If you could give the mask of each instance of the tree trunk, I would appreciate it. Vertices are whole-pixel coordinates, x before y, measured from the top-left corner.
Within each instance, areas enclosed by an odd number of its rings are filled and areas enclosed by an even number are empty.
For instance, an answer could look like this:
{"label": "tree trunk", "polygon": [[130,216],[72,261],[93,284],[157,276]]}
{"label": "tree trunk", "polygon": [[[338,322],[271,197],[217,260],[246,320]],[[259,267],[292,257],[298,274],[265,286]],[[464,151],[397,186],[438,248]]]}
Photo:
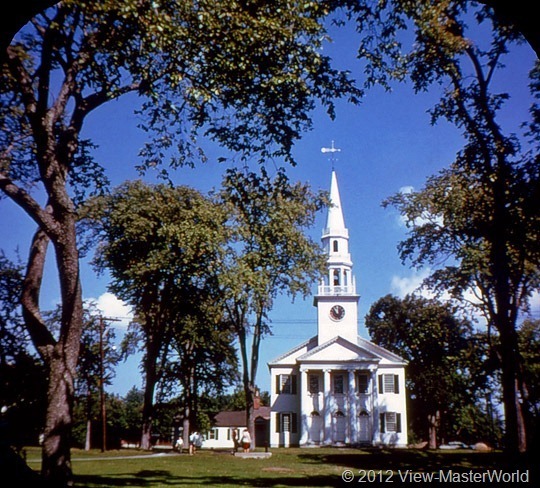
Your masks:
{"label": "tree trunk", "polygon": [[42,454],[42,475],[52,486],[57,487],[72,486],[72,472],[70,454],[70,447],[72,420],[73,382],[72,373],[68,371],[64,359],[64,350],[60,343],[55,350],[49,371],[48,403],[46,416]]}
{"label": "tree trunk", "polygon": [[54,243],[59,274],[62,303],[62,315],[59,339],[54,348],[49,363],[48,403],[44,436],[42,474],[54,487],[72,486],[72,472],[70,454],[73,403],[74,399],[74,383],[81,339],[83,309],[79,270],[79,257],[77,248],[74,216],[68,216],[63,223],[62,228],[64,232],[62,239]]}
{"label": "tree trunk", "polygon": [[156,363],[158,355],[156,346],[151,336],[147,338],[147,346],[146,355],[144,363],[145,377],[145,381],[143,405],[142,419],[141,448],[147,450],[152,449],[152,428],[154,409],[154,404],[153,404],[155,388],[157,381]]}
{"label": "tree trunk", "polygon": [[436,410],[436,412],[428,415],[428,449],[437,449],[438,445],[437,440],[438,431],[440,420],[440,412]]}
{"label": "tree trunk", "polygon": [[144,395],[142,417],[141,448],[145,450],[150,450],[152,447],[152,433],[153,413],[154,407],[153,402],[155,383],[155,377],[146,370],[146,375]]}
{"label": "tree trunk", "polygon": [[[47,406],[42,453],[42,474],[52,487],[72,486],[72,475],[70,449],[74,392],[74,381],[82,331],[82,320],[83,310],[79,271],[78,252],[76,243],[75,218],[73,213],[69,213],[58,227],[62,230],[62,235],[49,236],[42,230],[37,230],[32,242],[21,298],[24,320],[34,345],[47,365],[49,373]],[[43,321],[40,313],[39,298],[49,238],[53,239],[61,293],[62,313],[58,341],[52,335]]]}
{"label": "tree trunk", "polygon": [[88,452],[91,448],[91,435],[92,431],[91,427],[92,423],[90,418],[88,418],[86,424],[85,446],[84,450]]}
{"label": "tree trunk", "polygon": [[183,444],[184,448],[189,448],[190,426],[190,414],[191,414],[189,406],[188,407],[187,402],[184,406],[184,410],[183,415],[184,413],[183,422]]}
{"label": "tree trunk", "polygon": [[509,453],[525,453],[527,449],[526,428],[522,405],[520,401],[518,376],[520,359],[517,350],[517,339],[515,331],[500,330],[501,338],[500,354],[501,354],[502,383],[505,425],[505,450]]}
{"label": "tree trunk", "polygon": [[254,386],[250,382],[245,390],[246,402],[246,428],[248,429],[251,439],[251,450],[255,449],[255,429],[254,406],[254,394],[255,390]]}

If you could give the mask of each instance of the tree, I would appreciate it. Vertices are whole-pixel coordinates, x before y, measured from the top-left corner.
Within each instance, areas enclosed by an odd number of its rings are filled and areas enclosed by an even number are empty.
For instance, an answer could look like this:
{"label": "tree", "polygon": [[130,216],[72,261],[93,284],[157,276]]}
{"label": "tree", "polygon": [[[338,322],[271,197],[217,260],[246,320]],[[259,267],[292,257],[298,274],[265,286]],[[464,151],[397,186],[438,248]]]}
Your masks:
{"label": "tree", "polygon": [[525,319],[518,329],[518,336],[519,350],[523,359],[523,368],[524,384],[528,387],[524,393],[527,399],[526,405],[528,409],[526,413],[529,421],[528,440],[529,445],[535,445],[538,441],[540,434],[540,320]]}
{"label": "tree", "polygon": [[[204,431],[210,424],[210,417],[201,408],[200,398],[219,397],[224,390],[238,379],[237,366],[237,355],[234,346],[234,338],[230,325],[224,320],[223,301],[217,283],[217,275],[215,274],[212,286],[190,292],[187,299],[191,304],[186,312],[182,312],[174,329],[170,349],[170,355],[164,367],[162,390],[169,390],[167,396],[180,385],[180,398],[183,411],[183,446],[189,446],[189,434],[195,430]],[[216,268],[215,273],[220,273]]]}
{"label": "tree", "polygon": [[407,390],[409,397],[413,433],[422,437],[427,436],[429,448],[433,449],[437,448],[443,435],[457,435],[458,428],[450,423],[453,419],[450,413],[474,402],[478,387],[474,387],[478,377],[474,379],[468,370],[470,363],[470,350],[473,342],[472,325],[467,321],[457,318],[456,309],[447,304],[413,295],[408,295],[403,300],[387,294],[372,305],[366,318],[366,326],[373,341],[393,352],[408,361],[407,372]]}
{"label": "tree", "polygon": [[224,222],[226,217],[223,211],[197,191],[186,187],[173,187],[164,184],[149,185],[137,181],[124,183],[109,196],[97,199],[88,206],[88,218],[94,219],[94,225],[101,241],[94,261],[99,270],[108,269],[111,277],[110,291],[133,307],[142,336],[144,356],[145,391],[141,445],[143,449],[150,449],[154,399],[156,386],[170,367],[169,354],[174,347],[181,356],[182,368],[192,368],[186,377],[194,381],[196,369],[201,368],[199,356],[207,349],[206,361],[213,354],[221,354],[223,343],[227,343],[227,330],[219,329],[223,322],[215,303],[219,303],[216,278],[225,241]]}
{"label": "tree", "polygon": [[[113,329],[106,329],[106,318],[104,318],[94,302],[85,302],[83,313],[83,331],[81,337],[81,346],[77,368],[77,374],[74,385],[75,393],[75,405],[82,413],[85,430],[84,441],[80,444],[84,445],[85,450],[90,450],[92,443],[92,419],[101,417],[101,449],[106,449],[106,437],[103,431],[106,427],[106,417],[105,393],[104,389],[105,385],[110,385],[115,373],[114,369],[122,357],[114,344],[116,335]],[[61,314],[60,306],[52,312],[43,314],[50,330],[58,331]]]}
{"label": "tree", "polygon": [[[517,344],[516,321],[519,312],[526,309],[529,295],[538,287],[538,202],[539,194],[538,136],[538,110],[534,106],[528,132],[520,135],[507,134],[497,118],[509,94],[491,92],[498,72],[511,44],[521,39],[515,31],[498,22],[491,10],[454,2],[442,2],[430,7],[423,3],[405,3],[402,11],[389,13],[395,24],[385,33],[391,36],[411,23],[415,30],[415,44],[409,53],[403,54],[400,43],[378,43],[379,50],[369,51],[369,42],[363,44],[361,54],[368,58],[371,77],[388,81],[409,76],[417,91],[427,90],[436,83],[446,86],[439,104],[432,110],[433,123],[443,117],[461,130],[466,144],[450,168],[429,179],[424,189],[413,193],[395,195],[384,203],[396,207],[406,218],[410,237],[400,245],[401,258],[417,266],[432,266],[436,269],[428,283],[433,287],[450,292],[456,299],[471,291],[478,295],[476,305],[486,317],[489,326],[497,330],[501,340],[498,350],[502,367],[502,385],[505,409],[506,447],[510,452],[523,452],[526,448],[525,426],[519,397],[523,388]],[[475,43],[468,25],[472,22],[481,23],[488,40],[480,39]],[[538,94],[537,72],[533,72],[533,91]],[[386,12],[380,11],[378,21]]]}
{"label": "tree", "polygon": [[290,183],[282,170],[278,170],[273,178],[262,167],[260,173],[232,169],[227,172],[222,187],[221,198],[230,216],[231,242],[227,264],[220,276],[225,300],[226,314],[238,338],[242,365],[242,378],[246,401],[246,424],[253,440],[255,432],[253,409],[261,338],[271,331],[267,315],[271,309],[275,298],[281,293],[287,293],[293,298],[299,294],[306,296],[310,291],[310,285],[324,273],[325,259],[320,247],[305,235],[305,230],[312,226],[316,214],[327,202],[324,194],[313,193],[308,184]]}
{"label": "tree", "polygon": [[[528,2],[522,1],[514,2],[510,3],[504,0],[481,0],[480,3],[484,4],[493,10],[501,22],[515,26],[527,40],[536,53],[540,56],[540,39],[533,13]],[[0,19],[0,56],[2,56],[6,47],[7,47],[16,33],[28,22],[36,15],[58,2],[55,0],[21,0],[13,5],[10,10],[5,12]],[[396,1],[397,6],[403,3],[402,1]]]}
{"label": "tree", "polygon": [[43,386],[46,380],[46,372],[43,364],[32,351],[30,339],[24,327],[20,311],[19,296],[23,278],[23,266],[13,262],[6,257],[4,252],[0,250],[0,399],[2,411],[2,423],[6,422],[8,426],[8,432],[1,432],[8,437],[1,440],[7,447],[12,446],[21,447],[26,444],[37,442],[43,421],[43,416],[39,414],[43,409],[46,402],[46,392]]}
{"label": "tree", "polygon": [[[329,11],[317,2],[297,2],[294,9],[285,1],[260,4],[230,0],[225,2],[150,1],[144,0],[85,2],[66,0],[38,14],[16,37],[3,56],[0,100],[0,189],[29,215],[38,227],[31,245],[22,297],[25,322],[34,343],[49,371],[49,403],[46,420],[42,472],[47,479],[64,486],[71,477],[69,442],[73,386],[82,328],[82,302],[77,235],[77,206],[89,192],[101,190],[106,183],[102,169],[92,158],[93,144],[81,135],[87,117],[106,103],[131,92],[141,96],[141,126],[154,135],[143,150],[141,167],[154,167],[176,147],[178,152],[173,164],[193,163],[196,133],[202,133],[241,155],[257,154],[261,159],[272,154],[290,160],[292,143],[309,124],[309,112],[317,99],[332,113],[332,98],[357,94],[346,74],[332,69],[329,59],[317,52],[325,35],[321,21]],[[53,245],[58,271],[63,314],[59,338],[53,337],[40,315],[39,296],[48,242]],[[28,191],[39,183],[45,195],[44,205]],[[50,4],[37,1],[36,9]]]}

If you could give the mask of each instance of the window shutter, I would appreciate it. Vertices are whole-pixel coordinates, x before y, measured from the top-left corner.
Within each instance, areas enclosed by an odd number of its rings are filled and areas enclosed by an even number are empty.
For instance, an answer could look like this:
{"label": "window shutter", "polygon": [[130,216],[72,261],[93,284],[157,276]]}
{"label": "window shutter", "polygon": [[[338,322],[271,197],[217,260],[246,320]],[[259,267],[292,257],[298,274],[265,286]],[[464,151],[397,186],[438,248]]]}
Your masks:
{"label": "window shutter", "polygon": [[292,376],[291,374],[291,394],[296,394],[297,392],[297,375],[293,374]]}
{"label": "window shutter", "polygon": [[215,439],[218,440],[219,440],[219,429],[216,428],[215,431]]}
{"label": "window shutter", "polygon": [[276,384],[275,386],[276,394],[280,394],[281,393],[280,386],[281,379],[281,375],[276,375]]}
{"label": "window shutter", "polygon": [[291,433],[297,433],[297,414],[293,412],[292,414],[291,412]]}
{"label": "window shutter", "polygon": [[396,415],[396,432],[401,433],[401,415],[402,414],[398,413]]}
{"label": "window shutter", "polygon": [[380,415],[380,431],[381,433],[385,433],[385,415],[386,414],[382,413]]}
{"label": "window shutter", "polygon": [[279,433],[281,432],[280,419],[281,421],[281,415],[280,413],[276,413],[276,432]]}
{"label": "window shutter", "polygon": [[379,389],[379,393],[384,393],[383,382],[383,375],[379,375],[378,377]]}
{"label": "window shutter", "polygon": [[394,393],[398,394],[399,392],[399,375],[394,375]]}

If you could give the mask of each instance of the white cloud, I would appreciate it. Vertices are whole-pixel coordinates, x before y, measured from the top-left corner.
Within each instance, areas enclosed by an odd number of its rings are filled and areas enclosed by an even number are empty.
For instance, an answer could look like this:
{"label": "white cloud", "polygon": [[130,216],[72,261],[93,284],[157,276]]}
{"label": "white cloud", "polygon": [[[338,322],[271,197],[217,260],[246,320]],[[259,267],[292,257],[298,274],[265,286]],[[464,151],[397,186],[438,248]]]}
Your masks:
{"label": "white cloud", "polygon": [[399,189],[399,193],[405,194],[409,194],[414,192],[414,187],[412,186],[404,186]]}
{"label": "white cloud", "polygon": [[420,289],[424,279],[428,277],[430,273],[430,269],[425,269],[418,272],[416,271],[411,275],[405,277],[394,275],[391,280],[391,293],[403,299],[407,295],[413,293],[428,297],[432,297],[433,295],[424,289]]}
{"label": "white cloud", "polygon": [[[415,218],[412,223],[413,227],[419,227],[428,223],[435,224],[441,227],[445,226],[444,225],[444,220],[442,215],[436,215],[425,212],[423,214]],[[410,225],[408,218],[404,214],[399,214],[397,220],[399,227],[408,227],[408,223]],[[416,189],[412,186],[404,186],[399,189],[399,193],[407,195],[413,193]]]}
{"label": "white cloud", "polygon": [[113,293],[105,292],[96,299],[88,299],[89,302],[93,301],[99,310],[105,317],[114,318],[120,320],[114,324],[118,327],[126,328],[133,318],[133,314],[130,308],[126,303],[119,299]]}

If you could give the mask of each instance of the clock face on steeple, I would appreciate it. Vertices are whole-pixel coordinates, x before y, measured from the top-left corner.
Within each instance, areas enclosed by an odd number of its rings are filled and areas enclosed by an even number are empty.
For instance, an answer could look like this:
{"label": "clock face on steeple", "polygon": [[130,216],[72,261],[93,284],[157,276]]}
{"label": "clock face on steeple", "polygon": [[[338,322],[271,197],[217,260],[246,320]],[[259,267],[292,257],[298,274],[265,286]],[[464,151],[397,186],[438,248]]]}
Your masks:
{"label": "clock face on steeple", "polygon": [[334,305],[330,310],[330,318],[335,321],[339,321],[343,319],[345,315],[345,309],[340,305]]}

